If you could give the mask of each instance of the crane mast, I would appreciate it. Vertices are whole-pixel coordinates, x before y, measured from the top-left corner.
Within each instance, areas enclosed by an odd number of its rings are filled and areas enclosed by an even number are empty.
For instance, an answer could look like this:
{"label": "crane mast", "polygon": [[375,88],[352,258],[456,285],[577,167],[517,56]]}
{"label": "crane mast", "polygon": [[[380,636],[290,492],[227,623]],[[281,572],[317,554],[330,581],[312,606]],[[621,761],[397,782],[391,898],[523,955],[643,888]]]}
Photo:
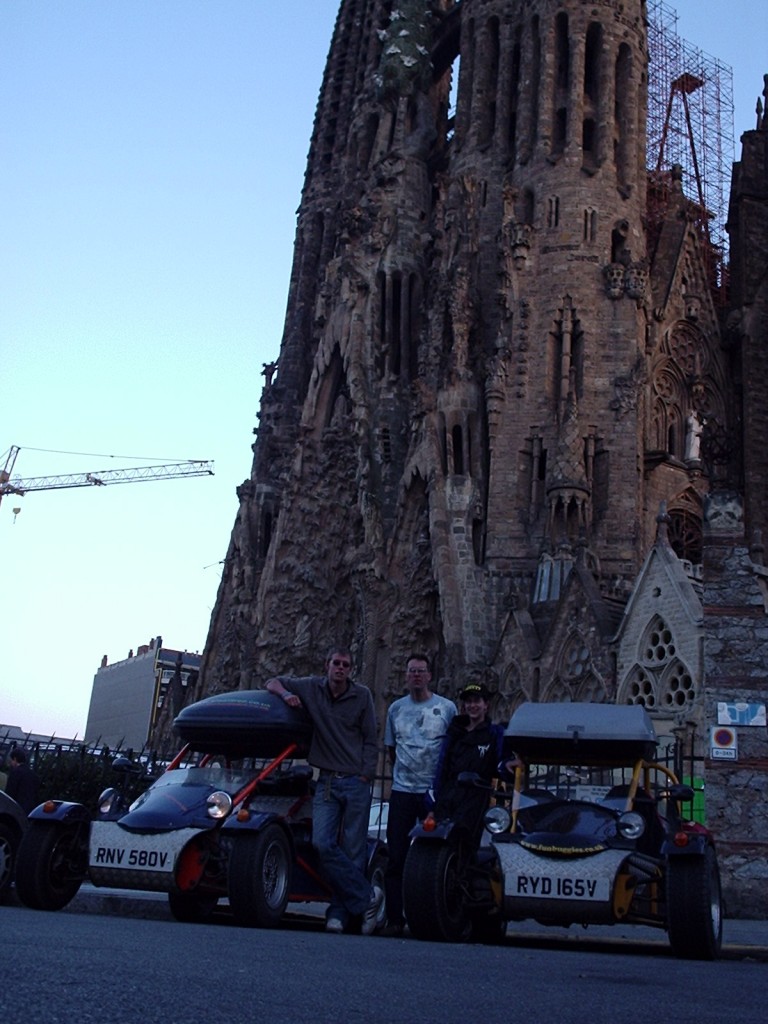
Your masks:
{"label": "crane mast", "polygon": [[10,494],[22,496],[29,492],[36,491],[130,483],[143,481],[214,475],[213,462],[206,460],[189,460],[181,463],[113,469],[23,479],[18,477],[11,479],[11,475],[19,450],[19,446],[11,446],[4,468],[0,470],[0,498]]}

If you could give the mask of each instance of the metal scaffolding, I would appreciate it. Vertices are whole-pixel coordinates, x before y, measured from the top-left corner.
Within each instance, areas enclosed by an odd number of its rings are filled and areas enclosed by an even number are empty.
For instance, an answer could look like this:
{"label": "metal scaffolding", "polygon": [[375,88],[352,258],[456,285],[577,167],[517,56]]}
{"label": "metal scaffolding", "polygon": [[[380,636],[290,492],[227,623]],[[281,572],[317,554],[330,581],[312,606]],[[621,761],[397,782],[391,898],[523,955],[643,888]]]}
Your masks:
{"label": "metal scaffolding", "polygon": [[728,249],[726,227],[729,183],[735,151],[733,126],[734,114],[732,69],[681,38],[677,31],[678,13],[661,0],[648,0],[649,83],[648,88],[647,160],[656,196],[662,195],[671,168],[677,164],[683,169],[683,192],[699,209],[699,221],[704,241],[709,243],[713,286],[720,286]]}

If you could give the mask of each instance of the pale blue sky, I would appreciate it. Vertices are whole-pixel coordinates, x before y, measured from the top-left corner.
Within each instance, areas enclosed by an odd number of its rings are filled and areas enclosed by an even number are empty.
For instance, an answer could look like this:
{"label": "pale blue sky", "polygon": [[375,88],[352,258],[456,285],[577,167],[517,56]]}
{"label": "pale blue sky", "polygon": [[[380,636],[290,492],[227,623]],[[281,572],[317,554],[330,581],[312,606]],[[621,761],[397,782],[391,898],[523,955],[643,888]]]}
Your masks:
{"label": "pale blue sky", "polygon": [[[249,474],[263,363],[277,357],[283,324],[295,225],[315,106],[338,4],[329,0],[0,0],[0,197],[4,238],[0,250],[0,350],[3,354],[0,455],[13,444],[22,446],[15,473],[30,477],[196,458],[215,460],[216,477],[35,493],[0,504],[0,634],[4,652],[0,681],[0,722],[59,735],[83,735],[92,680],[104,653],[112,663],[159,633],[167,646],[201,651],[237,506],[235,488]],[[750,0],[678,0],[679,33],[733,68],[737,135],[754,126],[754,108],[768,64],[763,31]]]}

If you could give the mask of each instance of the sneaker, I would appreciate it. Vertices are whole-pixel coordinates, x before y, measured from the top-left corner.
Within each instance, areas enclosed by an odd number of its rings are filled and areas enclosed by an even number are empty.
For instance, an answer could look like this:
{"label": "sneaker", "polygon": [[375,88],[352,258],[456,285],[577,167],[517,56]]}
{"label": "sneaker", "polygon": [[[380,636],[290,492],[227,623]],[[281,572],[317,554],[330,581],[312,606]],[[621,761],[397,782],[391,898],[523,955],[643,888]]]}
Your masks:
{"label": "sneaker", "polygon": [[374,886],[369,905],[364,914],[361,931],[365,935],[369,935],[374,932],[379,922],[378,917],[383,902],[384,896],[382,889],[378,886]]}
{"label": "sneaker", "polygon": [[326,932],[338,934],[343,933],[344,929],[344,924],[338,917],[329,917],[326,921],[325,930]]}

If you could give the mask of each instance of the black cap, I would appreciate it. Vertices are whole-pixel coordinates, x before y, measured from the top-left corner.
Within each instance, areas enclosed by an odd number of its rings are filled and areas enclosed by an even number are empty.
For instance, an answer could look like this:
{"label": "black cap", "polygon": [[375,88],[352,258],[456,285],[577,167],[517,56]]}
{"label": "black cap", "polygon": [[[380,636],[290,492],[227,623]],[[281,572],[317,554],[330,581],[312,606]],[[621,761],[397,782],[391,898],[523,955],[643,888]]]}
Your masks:
{"label": "black cap", "polygon": [[474,697],[479,697],[485,701],[489,701],[491,697],[491,693],[487,689],[484,684],[470,683],[462,689],[459,695],[459,700],[465,700]]}

